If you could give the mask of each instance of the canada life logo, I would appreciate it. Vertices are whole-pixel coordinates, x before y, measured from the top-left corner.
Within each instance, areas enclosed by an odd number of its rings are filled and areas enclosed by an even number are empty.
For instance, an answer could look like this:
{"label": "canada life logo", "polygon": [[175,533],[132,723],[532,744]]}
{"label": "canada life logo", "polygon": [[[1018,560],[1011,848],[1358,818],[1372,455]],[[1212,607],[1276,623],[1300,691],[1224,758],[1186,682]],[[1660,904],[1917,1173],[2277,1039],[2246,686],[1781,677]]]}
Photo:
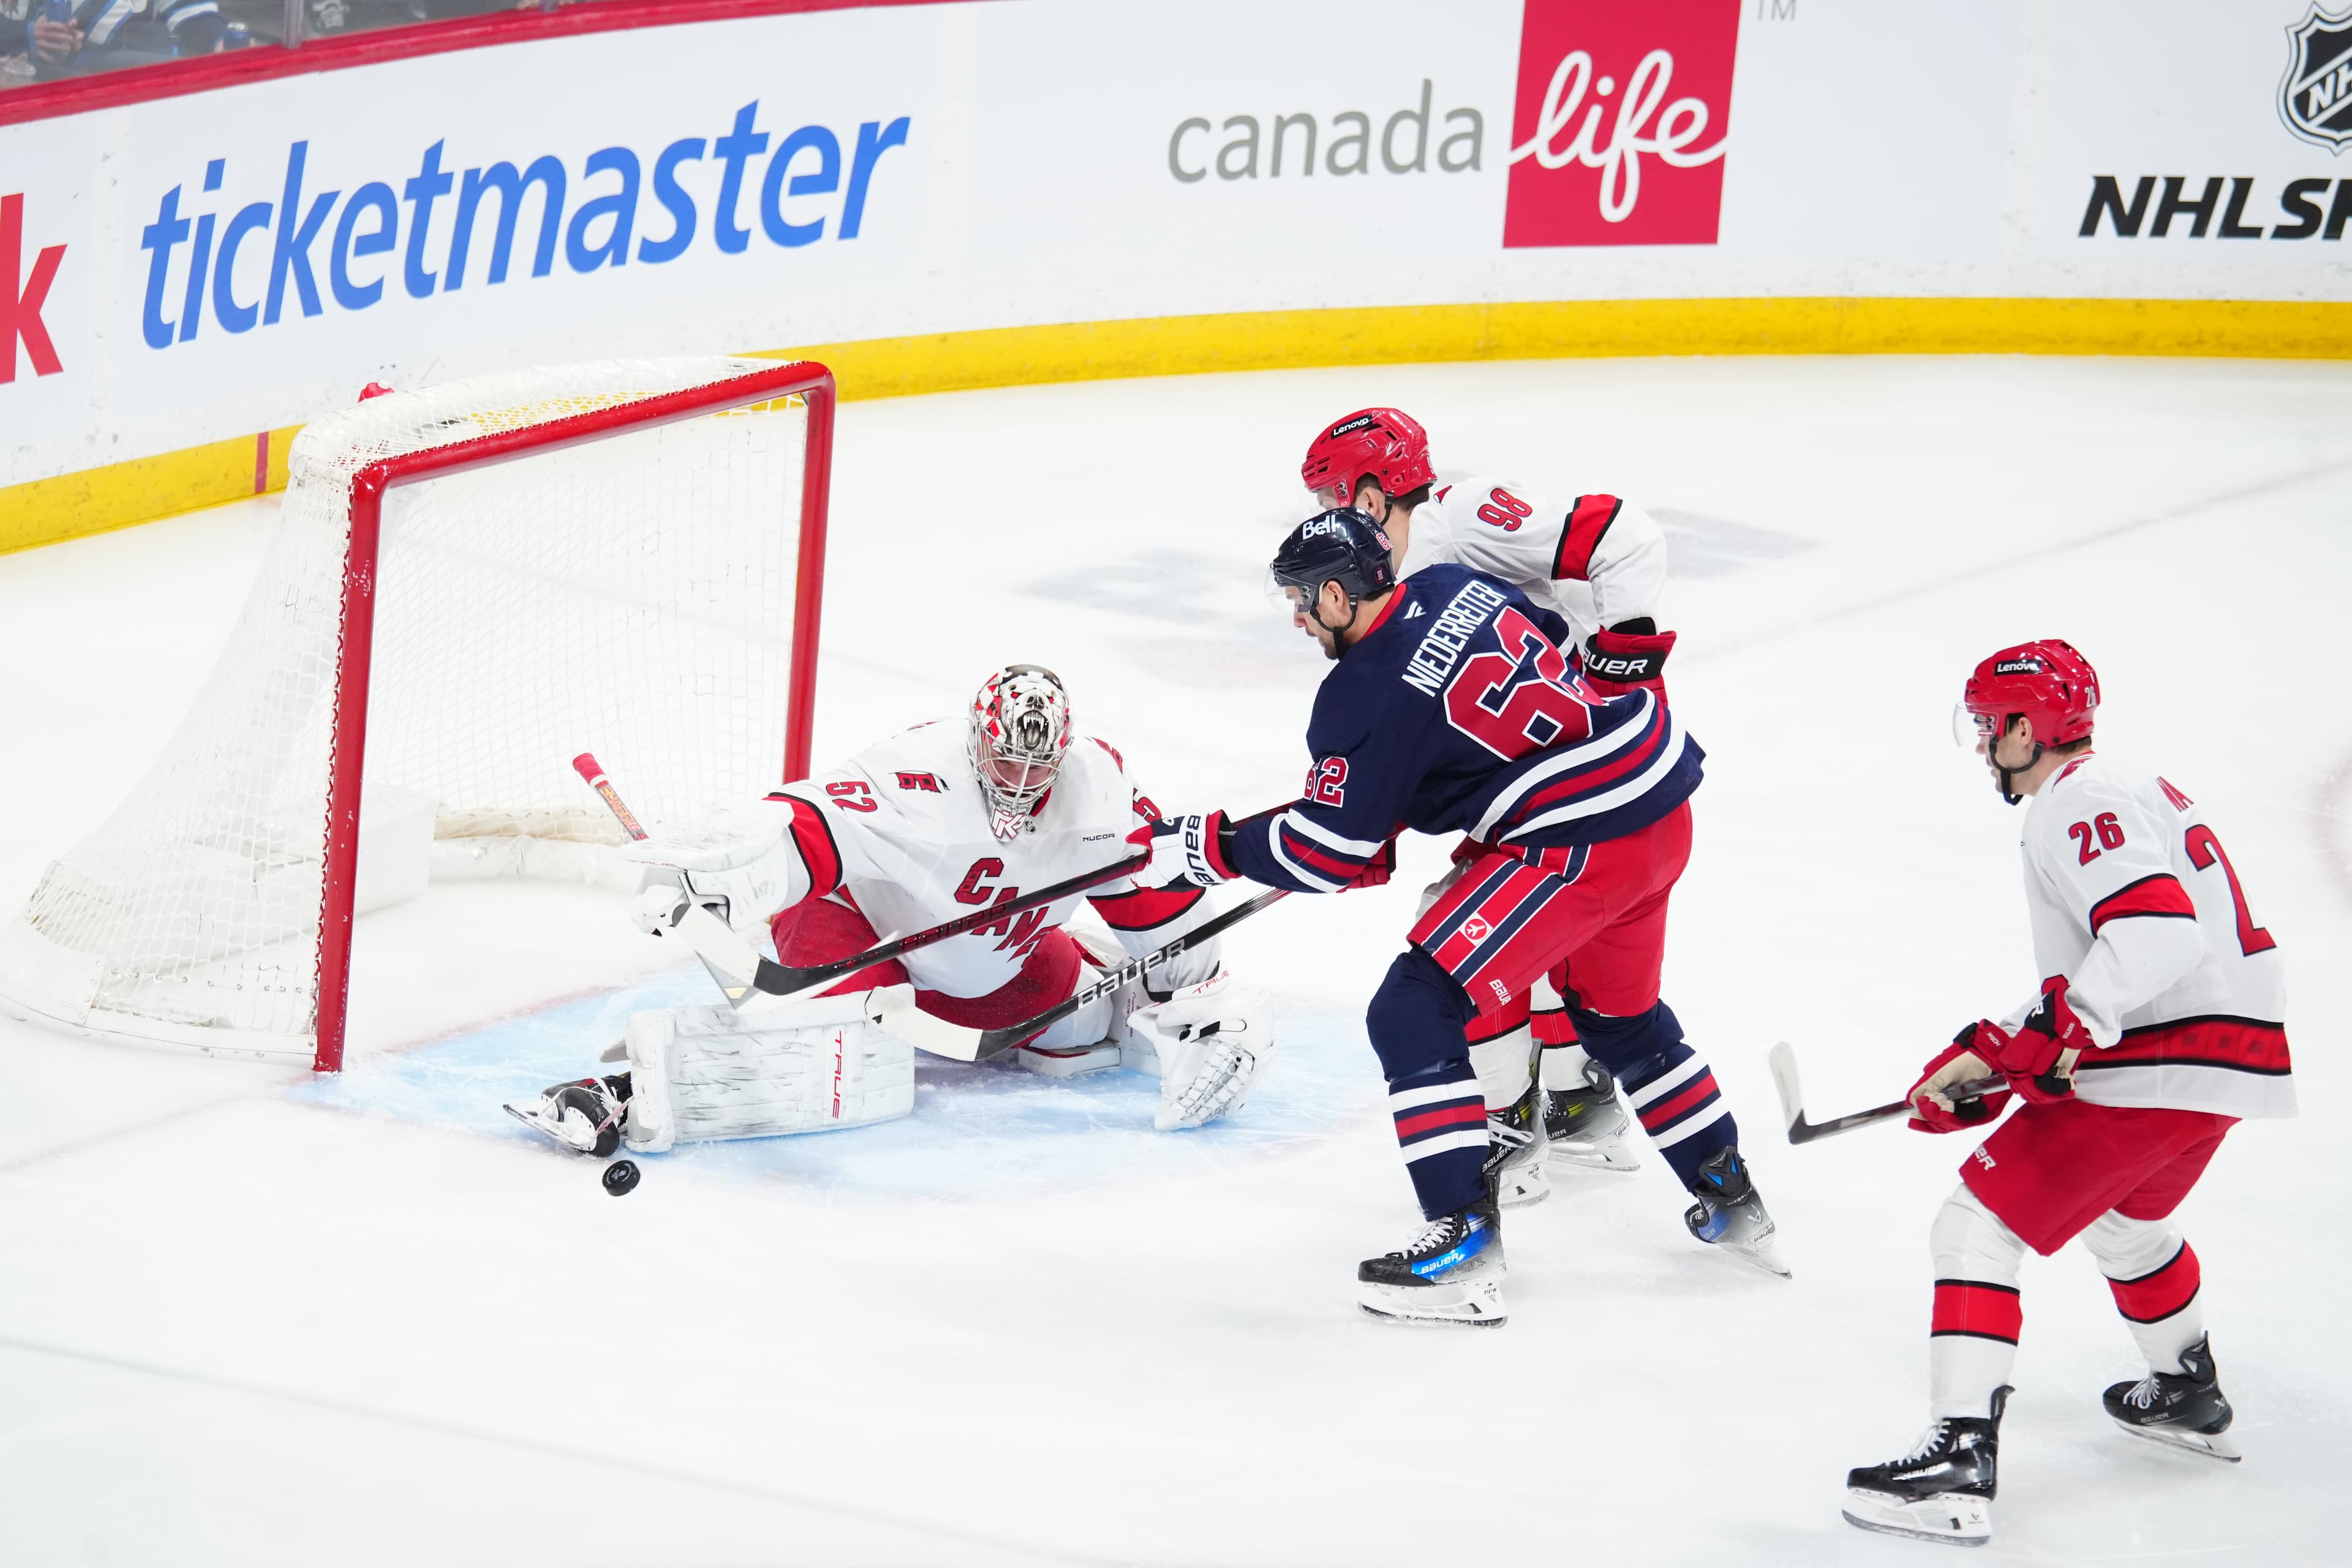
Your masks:
{"label": "canada life logo", "polygon": [[1521,37],[1504,229],[1505,247],[1717,243],[1741,0],[1527,0]]}

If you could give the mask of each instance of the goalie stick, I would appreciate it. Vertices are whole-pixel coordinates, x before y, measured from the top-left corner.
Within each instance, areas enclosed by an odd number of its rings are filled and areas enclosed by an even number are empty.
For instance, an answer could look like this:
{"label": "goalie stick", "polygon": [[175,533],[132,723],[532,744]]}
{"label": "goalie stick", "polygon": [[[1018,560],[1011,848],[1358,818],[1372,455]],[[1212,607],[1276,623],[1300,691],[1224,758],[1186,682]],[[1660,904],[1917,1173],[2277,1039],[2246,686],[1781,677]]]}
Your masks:
{"label": "goalie stick", "polygon": [[1109,994],[1194,946],[1220,933],[1287,896],[1288,889],[1271,889],[1218,915],[1151,952],[1127,962],[1055,1005],[1015,1025],[985,1031],[952,1025],[919,1011],[910,1001],[884,1002],[880,1025],[902,1039],[931,1054],[964,1060],[989,1060],[1097,999]]}
{"label": "goalie stick", "polygon": [[[850,957],[809,966],[787,965],[768,958],[709,909],[691,902],[674,928],[710,969],[730,1004],[740,1008],[757,994],[781,998],[796,996],[881,963],[1138,872],[1150,862],[1148,852],[1128,860],[1103,867],[876,946]],[[647,837],[618,796],[592,753],[583,752],[572,762],[575,769],[604,800],[634,839]]]}
{"label": "goalie stick", "polygon": [[[1786,1041],[1776,1044],[1769,1054],[1769,1068],[1787,1123],[1789,1141],[1795,1145],[1910,1113],[1913,1110],[1908,1099],[1833,1118],[1818,1123],[1806,1120],[1793,1049]],[[1955,1100],[1976,1099],[2002,1088],[2007,1080],[1998,1075],[1955,1085],[1948,1096]]]}

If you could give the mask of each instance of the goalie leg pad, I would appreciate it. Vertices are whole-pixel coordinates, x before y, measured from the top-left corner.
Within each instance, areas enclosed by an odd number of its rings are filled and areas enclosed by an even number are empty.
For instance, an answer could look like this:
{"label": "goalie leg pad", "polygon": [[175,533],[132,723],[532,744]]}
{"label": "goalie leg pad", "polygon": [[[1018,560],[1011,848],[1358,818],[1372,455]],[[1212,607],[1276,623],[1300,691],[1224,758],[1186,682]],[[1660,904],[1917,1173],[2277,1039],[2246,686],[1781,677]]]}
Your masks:
{"label": "goalie leg pad", "polygon": [[888,1120],[910,1113],[914,1099],[913,1047],[880,1027],[878,998],[890,987],[852,995],[814,998],[785,1009],[749,1016],[719,1005],[653,1010],[632,1016],[625,1038],[634,1082],[625,1142],[633,1152],[660,1152],[681,1142],[716,1141],[824,1131]]}

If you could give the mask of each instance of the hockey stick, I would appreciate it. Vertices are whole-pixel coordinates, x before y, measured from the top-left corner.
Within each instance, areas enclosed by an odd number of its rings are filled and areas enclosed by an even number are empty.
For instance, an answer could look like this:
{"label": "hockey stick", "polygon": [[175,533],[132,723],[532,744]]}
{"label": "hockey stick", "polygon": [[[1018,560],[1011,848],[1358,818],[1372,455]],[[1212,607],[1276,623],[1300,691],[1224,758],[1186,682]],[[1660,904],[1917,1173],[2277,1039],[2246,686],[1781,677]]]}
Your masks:
{"label": "hockey stick", "polygon": [[966,915],[880,944],[854,956],[809,966],[787,965],[760,957],[751,983],[755,989],[769,995],[790,996],[847,976],[868,967],[1037,908],[1142,870],[1151,858],[1148,853],[1071,878],[1027,894],[981,908]]}
{"label": "hockey stick", "polygon": [[919,1011],[909,1000],[886,1001],[880,1024],[891,1033],[929,1053],[961,1060],[989,1060],[1101,997],[1106,996],[1287,896],[1289,889],[1271,889],[1223,912],[1150,953],[1130,960],[1060,1003],[1018,1024],[985,1031],[953,1025]]}
{"label": "hockey stick", "polygon": [[[731,1003],[739,1000],[744,990],[740,983],[730,985],[730,976],[758,956],[721,920],[701,906],[692,906],[678,923],[679,932]],[[648,837],[635,815],[623,801],[593,752],[583,752],[572,760],[574,769],[600,796],[631,840],[643,841]]]}
{"label": "hockey stick", "polygon": [[[1800,1144],[1914,1112],[1908,1099],[1817,1122],[1807,1121],[1793,1050],[1786,1041],[1776,1044],[1769,1054],[1769,1069],[1786,1118],[1790,1142]],[[1960,1083],[1946,1092],[1955,1101],[1976,1099],[2003,1088],[2007,1079],[1997,1076]]]}
{"label": "hockey stick", "polygon": [[[675,928],[713,972],[730,1003],[740,1007],[753,991],[775,997],[793,996],[918,950],[1140,871],[1150,860],[1147,853],[1085,873],[1014,898],[980,908],[965,915],[880,944],[850,957],[809,966],[787,965],[767,958],[717,915],[698,904],[690,905]],[[605,800],[635,839],[646,837],[617,796],[591,752],[574,758],[574,767]]]}

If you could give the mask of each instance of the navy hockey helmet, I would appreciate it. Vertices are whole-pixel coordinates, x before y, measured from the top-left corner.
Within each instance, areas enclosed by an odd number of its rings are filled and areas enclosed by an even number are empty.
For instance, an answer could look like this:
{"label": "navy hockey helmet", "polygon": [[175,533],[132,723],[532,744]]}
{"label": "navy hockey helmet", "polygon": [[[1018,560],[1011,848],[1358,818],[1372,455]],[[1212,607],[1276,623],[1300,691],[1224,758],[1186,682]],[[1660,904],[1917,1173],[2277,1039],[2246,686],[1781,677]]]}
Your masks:
{"label": "navy hockey helmet", "polygon": [[1299,608],[1327,630],[1332,630],[1319,616],[1319,598],[1323,584],[1336,582],[1348,595],[1350,616],[1359,601],[1390,593],[1397,585],[1391,542],[1385,531],[1368,514],[1349,507],[1327,510],[1297,525],[1286,539],[1270,563],[1273,581],[1278,589],[1299,589]]}

